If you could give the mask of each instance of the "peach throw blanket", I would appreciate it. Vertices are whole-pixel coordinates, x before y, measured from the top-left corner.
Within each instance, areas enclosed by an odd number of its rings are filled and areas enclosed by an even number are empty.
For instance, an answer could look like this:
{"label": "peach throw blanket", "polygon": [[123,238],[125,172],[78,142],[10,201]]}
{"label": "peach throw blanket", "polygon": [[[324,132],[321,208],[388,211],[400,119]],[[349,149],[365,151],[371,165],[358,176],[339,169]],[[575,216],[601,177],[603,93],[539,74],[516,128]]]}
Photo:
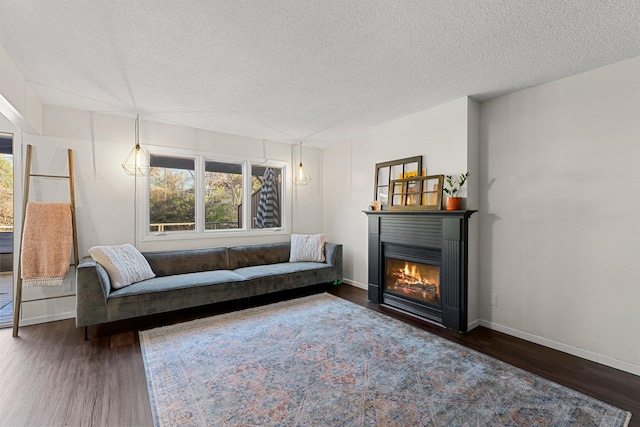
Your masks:
{"label": "peach throw blanket", "polygon": [[69,203],[43,203],[29,202],[27,206],[23,230],[21,256],[21,275],[24,286],[60,286],[69,269],[72,243],[72,227],[71,208]]}

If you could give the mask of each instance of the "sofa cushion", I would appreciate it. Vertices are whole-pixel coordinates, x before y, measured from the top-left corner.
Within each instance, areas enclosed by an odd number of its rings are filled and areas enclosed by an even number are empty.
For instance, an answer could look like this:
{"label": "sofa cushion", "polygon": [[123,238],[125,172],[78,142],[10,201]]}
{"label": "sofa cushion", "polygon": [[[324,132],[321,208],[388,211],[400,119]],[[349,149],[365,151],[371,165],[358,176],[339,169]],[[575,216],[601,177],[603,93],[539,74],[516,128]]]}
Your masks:
{"label": "sofa cushion", "polygon": [[169,276],[179,274],[219,270],[229,270],[229,259],[226,247],[220,248],[212,248],[188,250],[148,252],[142,253],[157,276]]}
{"label": "sofa cushion", "polygon": [[293,234],[292,233],[291,238],[290,262],[325,262],[325,256],[324,249],[325,245],[325,238],[324,234],[309,235]]}
{"label": "sofa cushion", "polygon": [[252,266],[256,266],[288,262],[289,258],[290,246],[289,242],[239,246],[228,248],[229,252],[229,269],[234,270],[240,268]]}
{"label": "sofa cushion", "polygon": [[210,271],[191,273],[169,276],[158,277],[140,282],[118,290],[111,292],[108,298],[116,298],[126,296],[166,291],[184,288],[203,286],[232,282],[241,282],[244,280],[242,276],[233,272],[226,270],[219,270],[215,271]]}
{"label": "sofa cushion", "polygon": [[283,263],[273,264],[268,265],[244,267],[232,271],[247,280],[263,277],[288,274],[297,272],[327,268],[330,269],[331,267],[325,263],[307,262],[300,262],[292,263],[287,262]]}
{"label": "sofa cushion", "polygon": [[156,277],[144,256],[131,244],[127,243],[122,245],[104,246],[95,246],[90,248],[89,252],[92,258],[101,265],[102,265],[109,275],[111,288],[116,289],[122,288],[130,285],[133,283]]}

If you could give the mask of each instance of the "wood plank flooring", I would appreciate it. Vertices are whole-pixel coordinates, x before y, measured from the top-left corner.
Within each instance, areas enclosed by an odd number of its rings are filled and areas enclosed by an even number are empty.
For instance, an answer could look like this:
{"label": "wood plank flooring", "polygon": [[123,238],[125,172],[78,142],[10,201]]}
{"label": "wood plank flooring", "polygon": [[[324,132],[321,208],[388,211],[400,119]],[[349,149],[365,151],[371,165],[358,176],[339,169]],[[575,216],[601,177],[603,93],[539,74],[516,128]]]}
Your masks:
{"label": "wood plank flooring", "polygon": [[[212,315],[237,309],[297,297],[322,290],[316,288],[228,303],[109,324],[90,328],[90,341],[83,341],[83,329],[76,329],[73,319],[20,328],[20,338],[11,338],[11,329],[0,329],[0,426],[142,426],[153,425],[137,331]],[[640,377],[617,370],[480,327],[466,334],[459,334],[422,320],[367,302],[366,291],[347,285],[329,288],[330,293],[374,310],[379,311],[431,332],[592,396],[633,413],[630,426],[640,427]]]}

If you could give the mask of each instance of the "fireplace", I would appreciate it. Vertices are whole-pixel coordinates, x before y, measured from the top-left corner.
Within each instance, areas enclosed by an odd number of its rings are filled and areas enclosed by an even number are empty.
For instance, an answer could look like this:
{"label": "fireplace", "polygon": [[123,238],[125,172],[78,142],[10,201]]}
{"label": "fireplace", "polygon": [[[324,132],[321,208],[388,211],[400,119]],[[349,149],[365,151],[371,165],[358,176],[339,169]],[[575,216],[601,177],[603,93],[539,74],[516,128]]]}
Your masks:
{"label": "fireplace", "polygon": [[448,328],[464,333],[467,329],[467,260],[468,218],[476,211],[365,211],[369,218],[369,300],[437,322]]}
{"label": "fireplace", "polygon": [[440,267],[423,263],[393,258],[386,258],[386,271],[384,284],[385,288],[384,291],[393,294],[407,298],[414,299],[424,303],[440,307],[440,292],[439,279]]}

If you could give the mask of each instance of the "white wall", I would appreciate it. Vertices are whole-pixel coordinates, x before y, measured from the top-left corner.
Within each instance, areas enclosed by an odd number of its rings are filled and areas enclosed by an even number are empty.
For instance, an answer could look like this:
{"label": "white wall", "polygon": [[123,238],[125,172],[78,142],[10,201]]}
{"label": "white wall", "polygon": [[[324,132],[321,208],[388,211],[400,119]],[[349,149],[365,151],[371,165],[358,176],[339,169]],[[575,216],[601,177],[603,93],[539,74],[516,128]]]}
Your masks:
{"label": "white wall", "polygon": [[[637,336],[640,325],[640,230],[636,213],[640,210],[638,167],[640,154],[640,57],[493,99],[481,104],[480,315],[487,326],[640,375],[640,341]],[[498,295],[498,306],[490,306],[490,294]]]}
{"label": "white wall", "polygon": [[26,132],[35,133],[40,133],[42,130],[42,103],[16,66],[2,45],[0,45],[0,114],[4,115],[9,122]]}
{"label": "white wall", "polygon": [[[323,232],[323,210],[321,207],[323,203],[322,193],[323,195],[323,158],[322,151],[313,148],[303,144],[302,149],[302,159],[304,167],[312,180],[305,186],[293,186],[293,200],[296,207],[295,215],[293,217],[293,232],[300,234],[317,234]],[[294,174],[300,161],[300,145],[291,146],[292,152],[292,158],[291,162]]]}
{"label": "white wall", "polygon": [[[479,192],[480,162],[480,105],[477,101],[469,99],[468,105],[467,134],[467,170],[470,174],[470,178],[467,181],[466,187],[467,193],[467,208],[470,209],[478,210],[481,196]],[[479,325],[479,306],[478,302],[479,294],[479,252],[480,230],[480,215],[476,213],[469,218],[468,265],[468,308],[469,330]]]}
{"label": "white wall", "polygon": [[[17,141],[13,150],[23,152],[27,144],[34,146],[32,173],[61,174],[67,171],[67,148],[73,149],[74,155],[79,252],[81,257],[86,255],[89,248],[95,245],[119,244],[134,241],[134,179],[123,171],[121,164],[134,144],[135,119],[50,106],[45,106],[43,112],[43,136],[23,134],[22,141]],[[140,142],[144,144],[205,151],[217,154],[264,158],[263,141],[149,121],[142,118],[140,124]],[[292,203],[287,212],[290,225],[292,216],[301,218],[293,220],[294,230],[307,233],[322,233],[322,211],[316,208],[320,202],[317,196],[322,193],[321,157],[317,149],[306,146],[304,150],[304,163],[314,180],[309,186],[296,188]],[[38,288],[25,290],[25,300],[66,296],[23,305],[22,325],[75,316],[75,288],[70,275],[68,287],[48,289]],[[289,241],[289,234],[263,234],[259,235],[236,237],[140,242],[138,246],[143,251]],[[69,201],[67,182],[40,181],[32,183],[30,201]],[[267,159],[290,162],[294,155],[293,146],[285,143],[265,141]],[[17,162],[16,177],[23,176],[22,162]],[[22,191],[16,193],[16,206],[22,206]]]}
{"label": "white wall", "polygon": [[[458,175],[469,170],[475,175],[478,168],[477,147],[469,150],[468,143],[477,144],[477,136],[471,140],[469,134],[477,131],[478,104],[465,97],[438,107],[397,120],[375,128],[367,135],[360,139],[331,146],[323,150],[324,202],[324,231],[328,240],[342,243],[344,255],[344,277],[346,282],[366,289],[368,281],[367,274],[367,216],[361,211],[366,210],[374,195],[374,170],[377,163],[419,155],[423,155],[423,164],[428,174],[451,174]],[[468,209],[477,209],[477,196],[469,194]],[[475,288],[478,278],[470,273],[470,287]],[[477,315],[477,308],[472,304],[470,315]],[[476,318],[470,316],[468,320],[472,321]],[[470,117],[474,125],[469,125]]]}

